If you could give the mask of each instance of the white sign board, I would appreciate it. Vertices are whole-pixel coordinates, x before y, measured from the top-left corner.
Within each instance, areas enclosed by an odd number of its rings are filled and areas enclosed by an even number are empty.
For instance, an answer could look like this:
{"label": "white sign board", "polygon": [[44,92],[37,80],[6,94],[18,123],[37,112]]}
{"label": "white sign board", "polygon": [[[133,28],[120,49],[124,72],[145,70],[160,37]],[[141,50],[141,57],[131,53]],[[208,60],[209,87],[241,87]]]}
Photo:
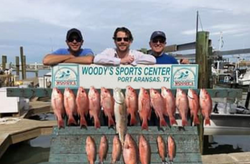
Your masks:
{"label": "white sign board", "polygon": [[182,65],[178,64],[170,65],[150,65],[127,66],[123,65],[119,66],[104,66],[91,64],[91,65],[64,64],[63,64],[59,64],[52,68],[52,87],[64,88],[66,87],[73,88],[77,88],[82,85],[84,88],[88,88],[93,85],[96,88],[106,87],[107,88],[113,88],[117,87],[124,88],[128,85],[132,86],[133,88],[138,89],[141,87],[148,88],[160,88],[163,86],[173,89],[176,88],[192,88],[196,89],[198,80],[198,65],[194,64],[190,65]]}

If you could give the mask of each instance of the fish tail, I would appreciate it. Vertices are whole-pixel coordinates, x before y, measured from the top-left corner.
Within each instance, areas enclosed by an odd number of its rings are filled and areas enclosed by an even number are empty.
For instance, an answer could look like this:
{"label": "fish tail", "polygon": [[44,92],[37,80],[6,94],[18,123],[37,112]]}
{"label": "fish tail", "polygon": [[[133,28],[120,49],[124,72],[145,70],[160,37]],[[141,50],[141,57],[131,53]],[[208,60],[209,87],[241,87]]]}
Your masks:
{"label": "fish tail", "polygon": [[176,119],[174,117],[170,117],[170,124],[173,125],[175,124],[178,125]]}
{"label": "fish tail", "polygon": [[72,125],[72,124],[76,125],[76,122],[72,115],[70,117],[69,115],[68,124],[68,125]]}
{"label": "fish tail", "polygon": [[185,119],[183,120],[182,121],[182,126],[187,126],[188,124],[187,120]]}
{"label": "fish tail", "polygon": [[167,124],[164,118],[162,117],[160,117],[160,126],[167,126]]}
{"label": "fish tail", "polygon": [[131,116],[130,125],[136,125],[137,123],[136,117],[133,113]]}
{"label": "fish tail", "polygon": [[99,118],[94,118],[94,124],[96,129],[99,128],[100,128],[100,122]]}
{"label": "fish tail", "polygon": [[59,130],[60,128],[64,128],[64,123],[63,119],[59,119],[58,122],[58,126]]}
{"label": "fish tail", "polygon": [[205,118],[205,125],[211,125],[210,122],[209,116],[208,118]]}
{"label": "fish tail", "polygon": [[199,125],[200,123],[199,119],[197,115],[194,115],[193,119],[194,125]]}
{"label": "fish tail", "polygon": [[83,127],[83,126],[87,127],[87,123],[85,118],[83,114],[80,118],[80,126]]}
{"label": "fish tail", "polygon": [[113,125],[115,125],[115,123],[111,115],[110,117],[109,115],[108,120],[108,126],[111,127]]}
{"label": "fish tail", "polygon": [[142,125],[142,129],[148,130],[148,124],[147,119],[143,119]]}

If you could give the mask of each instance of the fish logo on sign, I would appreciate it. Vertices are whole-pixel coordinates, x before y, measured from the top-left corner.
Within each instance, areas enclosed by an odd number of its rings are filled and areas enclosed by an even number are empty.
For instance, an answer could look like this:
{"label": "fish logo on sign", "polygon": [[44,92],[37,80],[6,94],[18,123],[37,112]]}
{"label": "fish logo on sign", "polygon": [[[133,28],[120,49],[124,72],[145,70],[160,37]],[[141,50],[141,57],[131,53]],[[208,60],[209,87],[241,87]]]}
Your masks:
{"label": "fish logo on sign", "polygon": [[179,68],[177,67],[175,68],[173,72],[173,76],[172,87],[175,88],[195,88],[197,86],[196,77],[195,71],[197,72],[195,67],[195,69],[191,67],[190,68],[188,67],[183,67],[183,66]]}
{"label": "fish logo on sign", "polygon": [[78,74],[77,69],[70,67],[63,67],[59,68],[56,72],[55,70],[54,79],[54,87],[63,88],[67,87],[72,88],[77,88],[78,86]]}

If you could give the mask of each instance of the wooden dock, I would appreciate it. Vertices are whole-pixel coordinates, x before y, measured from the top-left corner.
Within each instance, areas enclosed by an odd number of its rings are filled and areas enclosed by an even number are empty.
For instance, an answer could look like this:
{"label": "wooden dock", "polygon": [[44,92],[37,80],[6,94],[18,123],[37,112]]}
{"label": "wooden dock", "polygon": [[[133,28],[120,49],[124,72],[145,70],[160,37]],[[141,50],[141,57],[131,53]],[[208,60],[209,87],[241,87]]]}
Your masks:
{"label": "wooden dock", "polygon": [[0,158],[11,144],[13,144],[32,139],[37,137],[41,135],[49,135],[52,133],[53,127],[57,125],[57,123],[55,120],[51,121],[40,121],[28,119],[27,118],[35,114],[46,113],[50,112],[51,110],[50,106],[50,102],[42,102],[36,101],[34,102],[30,102],[30,109],[27,111],[23,111],[21,116],[19,117],[7,117],[1,118],[0,125]]}
{"label": "wooden dock", "polygon": [[20,118],[15,120],[12,116],[10,119],[9,117],[9,122],[12,121],[16,121],[18,122],[11,124],[10,122],[8,125],[8,120],[6,117],[7,121],[6,124],[1,124],[0,129],[1,134],[0,135],[0,158],[11,144],[13,144],[28,140],[34,138],[35,138],[41,135],[50,135],[52,132],[52,128],[57,124],[56,121],[39,121],[27,119]]}

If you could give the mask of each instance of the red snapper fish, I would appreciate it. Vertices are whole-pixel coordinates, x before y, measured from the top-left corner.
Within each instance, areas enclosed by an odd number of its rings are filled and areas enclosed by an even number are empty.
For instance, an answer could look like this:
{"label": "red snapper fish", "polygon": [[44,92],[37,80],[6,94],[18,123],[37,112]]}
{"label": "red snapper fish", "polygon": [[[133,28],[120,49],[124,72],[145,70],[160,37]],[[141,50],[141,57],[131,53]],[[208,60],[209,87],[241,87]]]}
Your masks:
{"label": "red snapper fish", "polygon": [[85,145],[85,149],[88,161],[89,161],[89,164],[94,164],[96,159],[96,145],[94,140],[91,136],[87,136]]}
{"label": "red snapper fish", "polygon": [[176,154],[176,145],[174,139],[173,140],[172,136],[168,136],[167,146],[168,152],[168,157],[170,162],[173,162],[173,160]]}
{"label": "red snapper fish", "polygon": [[177,88],[176,97],[176,106],[178,110],[182,120],[182,126],[184,126],[188,125],[187,119],[188,109],[188,101],[186,93],[181,89]]}
{"label": "red snapper fish", "polygon": [[112,150],[112,158],[111,163],[114,164],[120,159],[121,154],[122,150],[122,146],[118,136],[116,134],[113,139]]}
{"label": "red snapper fish", "polygon": [[103,163],[106,158],[108,151],[108,141],[106,136],[104,134],[101,138],[99,146],[99,158],[100,164],[104,164]]}
{"label": "red snapper fish", "polygon": [[103,87],[101,87],[101,105],[104,111],[105,116],[108,117],[108,125],[109,127],[113,125],[115,125],[115,123],[113,119],[114,113],[114,100],[109,90]]}
{"label": "red snapper fish", "polygon": [[166,146],[164,140],[162,137],[163,136],[158,135],[160,136],[157,136],[157,147],[159,155],[162,161],[162,163],[165,163],[166,161],[165,159],[166,157],[167,152],[166,149],[167,151]]}
{"label": "red snapper fish", "polygon": [[131,135],[127,133],[125,137],[125,139],[123,149],[123,155],[124,163],[127,164],[137,164],[138,162],[138,150],[136,142],[134,140]]}
{"label": "red snapper fish", "polygon": [[58,121],[58,127],[59,129],[64,127],[64,124],[63,117],[65,113],[63,103],[63,95],[59,89],[57,88],[53,88],[52,94],[51,97],[51,103],[53,111]]}
{"label": "red snapper fish", "polygon": [[162,97],[159,92],[152,88],[150,90],[150,95],[151,103],[155,111],[156,115],[160,120],[160,127],[163,126],[167,126],[167,124],[165,120],[163,115],[165,112],[165,106],[164,101]]}
{"label": "red snapper fish", "polygon": [[141,164],[150,164],[151,160],[151,150],[150,145],[149,143],[143,135],[140,135],[139,138],[139,156]]}
{"label": "red snapper fish", "polygon": [[205,121],[205,125],[211,125],[210,122],[210,118],[209,118],[211,114],[212,110],[212,101],[211,97],[208,93],[206,89],[200,89],[200,95],[199,97],[201,110],[202,112],[203,117],[204,115]]}
{"label": "red snapper fish", "polygon": [[170,90],[165,87],[161,87],[161,94],[163,98],[164,102],[164,103],[166,107],[165,115],[168,116],[169,116],[170,124],[172,125],[176,124],[177,126],[176,118],[175,120],[176,107],[175,102],[175,98],[172,93],[171,90]]}
{"label": "red snapper fish", "polygon": [[65,106],[66,113],[68,117],[68,123],[66,124],[70,125],[75,124],[76,126],[76,122],[74,118],[74,115],[78,114],[77,113],[76,107],[75,96],[72,90],[68,88],[65,88],[64,93],[64,108]]}
{"label": "red snapper fish", "polygon": [[148,127],[148,120],[150,120],[151,116],[150,98],[150,97],[147,90],[143,88],[140,88],[139,94],[139,98],[138,103],[139,110],[138,110],[140,118],[142,121],[142,129],[146,129],[147,131]]}
{"label": "red snapper fish", "polygon": [[199,105],[199,99],[197,93],[192,89],[188,89],[188,102],[190,110],[191,115],[193,118],[194,125],[196,125],[200,124],[199,117],[198,119]]}
{"label": "red snapper fish", "polygon": [[100,96],[98,91],[92,86],[91,86],[88,93],[89,101],[89,113],[91,118],[94,118],[94,124],[95,128],[100,128],[100,117],[99,119],[101,110],[100,107]]}
{"label": "red snapper fish", "polygon": [[131,116],[130,123],[130,125],[136,125],[137,121],[136,118],[138,117],[136,116],[138,111],[138,100],[136,91],[130,86],[127,86],[126,88],[126,92],[125,101],[127,109],[128,114]]}
{"label": "red snapper fish", "polygon": [[88,96],[84,88],[83,87],[79,87],[78,90],[76,98],[76,103],[78,115],[80,116],[80,124],[81,128],[83,126],[87,126],[87,121],[86,123],[85,115],[86,117],[89,111],[89,101]]}

